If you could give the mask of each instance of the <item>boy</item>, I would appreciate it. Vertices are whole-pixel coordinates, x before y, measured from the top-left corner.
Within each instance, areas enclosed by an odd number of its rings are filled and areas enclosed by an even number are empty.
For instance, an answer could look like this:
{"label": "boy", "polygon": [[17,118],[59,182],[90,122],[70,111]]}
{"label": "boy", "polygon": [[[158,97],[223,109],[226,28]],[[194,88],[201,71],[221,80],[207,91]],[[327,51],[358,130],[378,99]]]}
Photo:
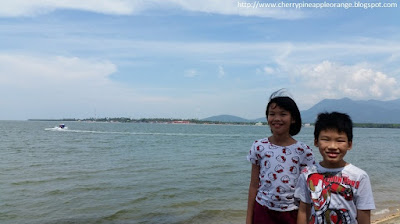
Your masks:
{"label": "boy", "polygon": [[335,223],[348,224],[370,224],[370,210],[375,209],[371,186],[369,178],[366,172],[344,160],[344,156],[352,147],[352,141],[353,135],[352,131],[353,125],[350,117],[346,114],[336,112],[319,114],[315,124],[314,137],[314,145],[318,147],[323,159],[320,163],[312,166],[307,166],[302,172],[298,181],[295,193],[296,198],[300,199],[300,203],[297,223],[302,224],[311,223],[316,224]]}

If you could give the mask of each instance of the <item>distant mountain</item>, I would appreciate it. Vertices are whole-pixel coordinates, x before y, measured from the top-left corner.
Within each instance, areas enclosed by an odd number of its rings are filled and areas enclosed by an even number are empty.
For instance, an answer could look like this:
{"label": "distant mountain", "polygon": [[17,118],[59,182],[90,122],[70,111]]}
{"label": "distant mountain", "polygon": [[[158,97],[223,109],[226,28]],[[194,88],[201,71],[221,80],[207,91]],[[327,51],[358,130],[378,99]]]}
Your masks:
{"label": "distant mountain", "polygon": [[[319,113],[336,111],[346,113],[350,115],[354,123],[387,123],[400,124],[400,99],[388,101],[368,100],[352,100],[348,98],[343,98],[341,99],[324,99],[309,109],[307,110],[301,111],[302,119],[302,123],[314,123],[316,118]],[[220,115],[218,116],[214,116],[202,119],[202,120],[207,121],[236,122],[266,122],[266,118],[264,117],[252,120],[245,119],[237,116],[227,115]]]}
{"label": "distant mountain", "polygon": [[250,121],[257,122],[267,122],[266,116],[264,117],[263,117],[256,119]]}
{"label": "distant mountain", "polygon": [[301,111],[303,123],[314,123],[318,113],[325,112],[330,112],[335,111],[342,112],[346,113],[350,115],[354,123],[400,123],[400,99],[388,101],[368,100],[352,100],[348,98],[341,99],[326,99],[321,101],[309,109],[304,111]]}
{"label": "distant mountain", "polygon": [[229,115],[217,115],[219,116],[214,116],[202,119],[200,120],[204,121],[223,122],[249,122],[251,121],[237,116]]}

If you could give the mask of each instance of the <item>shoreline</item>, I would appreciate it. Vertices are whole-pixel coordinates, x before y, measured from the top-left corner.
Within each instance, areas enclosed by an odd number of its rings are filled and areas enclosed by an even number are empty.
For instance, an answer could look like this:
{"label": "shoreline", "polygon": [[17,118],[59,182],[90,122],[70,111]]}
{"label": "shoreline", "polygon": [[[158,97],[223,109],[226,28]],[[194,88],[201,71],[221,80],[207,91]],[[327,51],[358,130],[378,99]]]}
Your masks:
{"label": "shoreline", "polygon": [[372,214],[371,219],[371,224],[396,224],[400,223],[400,208],[390,208],[387,213],[381,214]]}
{"label": "shoreline", "polygon": [[379,219],[376,220],[371,222],[371,224],[395,224],[400,223],[400,213],[396,213],[398,214],[393,214],[385,218]]}

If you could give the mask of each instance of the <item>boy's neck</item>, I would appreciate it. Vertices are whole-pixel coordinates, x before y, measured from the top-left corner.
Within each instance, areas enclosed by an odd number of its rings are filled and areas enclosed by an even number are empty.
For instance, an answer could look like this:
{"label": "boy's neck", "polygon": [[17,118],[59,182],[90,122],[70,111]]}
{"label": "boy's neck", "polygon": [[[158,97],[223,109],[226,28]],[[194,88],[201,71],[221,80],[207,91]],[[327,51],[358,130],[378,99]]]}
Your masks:
{"label": "boy's neck", "polygon": [[350,164],[348,163],[347,162],[343,160],[344,161],[342,161],[339,163],[331,164],[333,163],[327,163],[326,161],[322,161],[319,163],[322,167],[327,168],[333,169],[337,168],[341,168],[346,166]]}
{"label": "boy's neck", "polygon": [[282,146],[288,146],[296,143],[297,142],[296,140],[291,137],[293,136],[287,135],[283,135],[285,136],[279,135],[273,135],[268,138],[271,143],[275,145]]}

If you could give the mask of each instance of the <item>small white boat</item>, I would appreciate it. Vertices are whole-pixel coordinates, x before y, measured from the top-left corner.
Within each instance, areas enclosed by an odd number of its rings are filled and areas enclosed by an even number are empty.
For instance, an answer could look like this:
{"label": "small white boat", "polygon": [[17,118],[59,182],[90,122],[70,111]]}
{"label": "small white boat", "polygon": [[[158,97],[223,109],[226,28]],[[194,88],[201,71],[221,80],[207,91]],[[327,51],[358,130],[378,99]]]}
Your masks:
{"label": "small white boat", "polygon": [[55,128],[46,128],[45,130],[59,131],[66,130],[68,129],[67,125],[66,127],[65,124],[61,124],[58,126],[53,127]]}

